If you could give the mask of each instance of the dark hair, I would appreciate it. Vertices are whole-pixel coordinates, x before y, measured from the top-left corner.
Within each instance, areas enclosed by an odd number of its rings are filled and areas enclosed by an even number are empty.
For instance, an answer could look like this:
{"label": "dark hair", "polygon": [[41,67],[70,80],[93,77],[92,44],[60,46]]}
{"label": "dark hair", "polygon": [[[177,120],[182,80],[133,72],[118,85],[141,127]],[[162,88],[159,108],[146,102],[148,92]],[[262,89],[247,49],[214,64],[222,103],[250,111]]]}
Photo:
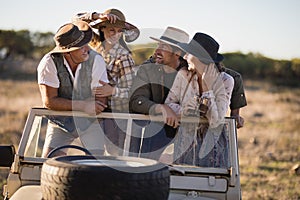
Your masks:
{"label": "dark hair", "polygon": [[188,63],[183,57],[185,54],[185,52],[181,49],[178,47],[171,45],[170,45],[172,49],[173,52],[179,51],[181,52],[179,58],[180,63],[178,67],[175,69],[178,71],[181,69],[186,69],[187,71],[188,67]]}
{"label": "dark hair", "polygon": [[225,66],[220,62],[214,64],[216,65],[216,66],[219,71],[220,72],[224,72],[225,70]]}
{"label": "dark hair", "polygon": [[[181,52],[180,56],[183,57],[185,54],[185,52],[181,49],[178,47],[171,45],[170,45],[172,49],[173,52],[180,51]],[[183,59],[183,58],[182,57],[182,59]]]}
{"label": "dark hair", "polygon": [[179,58],[180,63],[178,67],[176,69],[178,72],[180,69],[184,69],[187,70],[188,68],[188,63],[181,55]]}

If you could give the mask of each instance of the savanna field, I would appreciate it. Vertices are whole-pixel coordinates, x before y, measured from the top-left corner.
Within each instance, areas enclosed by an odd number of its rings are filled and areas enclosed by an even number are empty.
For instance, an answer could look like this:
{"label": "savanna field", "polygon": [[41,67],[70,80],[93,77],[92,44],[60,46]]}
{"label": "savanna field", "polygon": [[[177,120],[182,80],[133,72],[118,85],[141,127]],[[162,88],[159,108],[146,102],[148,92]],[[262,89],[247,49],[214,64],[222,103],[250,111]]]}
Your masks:
{"label": "savanna field", "polygon": [[[241,110],[241,114],[245,119],[245,126],[238,130],[238,138],[242,192],[243,199],[248,200],[256,199],[281,200],[300,200],[300,172],[295,169],[300,162],[300,88],[293,88],[274,86],[263,81],[258,81],[244,80],[246,91],[246,95],[249,105]],[[29,109],[34,106],[41,106],[41,101],[33,70],[32,74],[6,74],[1,72],[0,78],[0,144],[13,144],[17,147],[25,122]],[[2,186],[5,182],[7,171],[6,169],[0,169],[0,177],[1,193],[2,195]],[[3,199],[1,195],[0,200]]]}

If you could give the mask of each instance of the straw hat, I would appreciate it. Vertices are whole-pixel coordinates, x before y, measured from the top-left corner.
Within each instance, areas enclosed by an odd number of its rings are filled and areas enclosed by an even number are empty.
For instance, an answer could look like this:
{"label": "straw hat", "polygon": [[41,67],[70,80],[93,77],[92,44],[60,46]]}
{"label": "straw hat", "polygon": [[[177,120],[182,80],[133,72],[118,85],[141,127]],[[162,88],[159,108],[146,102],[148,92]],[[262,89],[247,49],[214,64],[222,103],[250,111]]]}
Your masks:
{"label": "straw hat", "polygon": [[77,20],[72,23],[77,26],[81,32],[82,31],[87,37],[91,37],[92,39],[93,32],[92,28],[90,26],[87,22],[81,20]]}
{"label": "straw hat", "polygon": [[124,33],[125,41],[128,42],[132,42],[138,38],[140,33],[139,29],[137,27],[132,24],[128,22],[126,22],[126,19],[124,15],[120,10],[116,9],[108,9],[102,14],[111,14],[115,15],[119,18],[115,23],[111,23],[106,19],[103,20],[99,19],[90,23],[91,27],[94,28],[98,29],[102,27],[113,26],[115,26],[120,27],[124,29]]}
{"label": "straw hat", "polygon": [[184,31],[177,28],[171,27],[167,27],[162,36],[159,38],[149,37],[152,39],[156,41],[166,43],[173,46],[180,47],[176,44],[181,43],[187,43],[189,40],[189,34]]}
{"label": "straw hat", "polygon": [[55,35],[54,38],[56,45],[56,47],[50,52],[53,53],[61,53],[70,52],[79,49],[83,46],[87,44],[88,44],[92,37],[92,34],[89,33],[89,31],[85,32],[79,30],[79,28],[75,25],[71,23],[67,23],[59,28],[59,29]]}

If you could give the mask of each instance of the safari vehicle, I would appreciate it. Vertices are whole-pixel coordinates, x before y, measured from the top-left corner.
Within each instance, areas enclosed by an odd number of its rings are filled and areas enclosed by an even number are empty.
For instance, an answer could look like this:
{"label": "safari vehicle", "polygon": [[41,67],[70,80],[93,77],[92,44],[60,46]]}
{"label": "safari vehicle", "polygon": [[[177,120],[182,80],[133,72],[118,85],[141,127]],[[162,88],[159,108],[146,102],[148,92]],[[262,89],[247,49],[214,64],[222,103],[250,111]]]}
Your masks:
{"label": "safari vehicle", "polygon": [[[16,153],[13,145],[1,145],[0,150],[0,167],[10,167],[10,171],[3,189],[4,200],[15,200],[68,199],[167,199],[172,200],[191,199],[195,200],[226,199],[241,199],[241,193],[239,167],[237,139],[235,120],[231,118],[225,118],[226,133],[228,137],[228,166],[224,168],[213,168],[185,165],[172,164],[172,149],[174,145],[170,144],[163,153],[160,160],[155,160],[143,158],[138,155],[130,155],[130,138],[133,123],[140,120],[160,121],[163,119],[159,116],[150,116],[135,114],[113,113],[102,113],[96,117],[100,119],[106,118],[123,119],[127,121],[126,137],[122,156],[115,157],[108,155],[91,155],[87,148],[75,145],[62,146],[55,149],[45,158],[41,157],[49,116],[91,117],[81,112],[66,112],[52,111],[41,108],[32,108],[29,113],[19,145]],[[67,152],[67,156],[50,156],[52,152],[63,149]],[[194,124],[193,119],[188,119]]]}

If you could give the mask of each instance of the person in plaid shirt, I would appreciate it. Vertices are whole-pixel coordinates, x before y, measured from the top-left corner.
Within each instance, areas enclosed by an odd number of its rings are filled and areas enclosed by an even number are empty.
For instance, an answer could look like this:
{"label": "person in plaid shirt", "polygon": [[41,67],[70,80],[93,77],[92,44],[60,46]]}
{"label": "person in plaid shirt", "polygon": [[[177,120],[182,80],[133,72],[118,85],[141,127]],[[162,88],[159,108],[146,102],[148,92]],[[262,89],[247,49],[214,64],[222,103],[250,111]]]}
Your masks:
{"label": "person in plaid shirt", "polygon": [[[96,51],[102,55],[107,65],[107,72],[109,83],[99,81],[99,86],[93,89],[96,97],[108,97],[108,108],[104,111],[115,112],[122,112],[128,113],[128,94],[131,87],[134,74],[133,68],[135,64],[130,51],[125,42],[131,42],[138,38],[140,32],[137,27],[127,22],[123,13],[116,9],[110,9],[102,13],[93,12],[93,13],[78,13],[75,18],[90,22],[91,26],[99,31],[99,34],[94,34],[94,38],[90,44]],[[119,155],[123,147],[126,134],[125,134],[127,122],[123,120],[105,119],[103,122],[104,131],[108,139],[106,147],[109,153],[113,155]]]}

